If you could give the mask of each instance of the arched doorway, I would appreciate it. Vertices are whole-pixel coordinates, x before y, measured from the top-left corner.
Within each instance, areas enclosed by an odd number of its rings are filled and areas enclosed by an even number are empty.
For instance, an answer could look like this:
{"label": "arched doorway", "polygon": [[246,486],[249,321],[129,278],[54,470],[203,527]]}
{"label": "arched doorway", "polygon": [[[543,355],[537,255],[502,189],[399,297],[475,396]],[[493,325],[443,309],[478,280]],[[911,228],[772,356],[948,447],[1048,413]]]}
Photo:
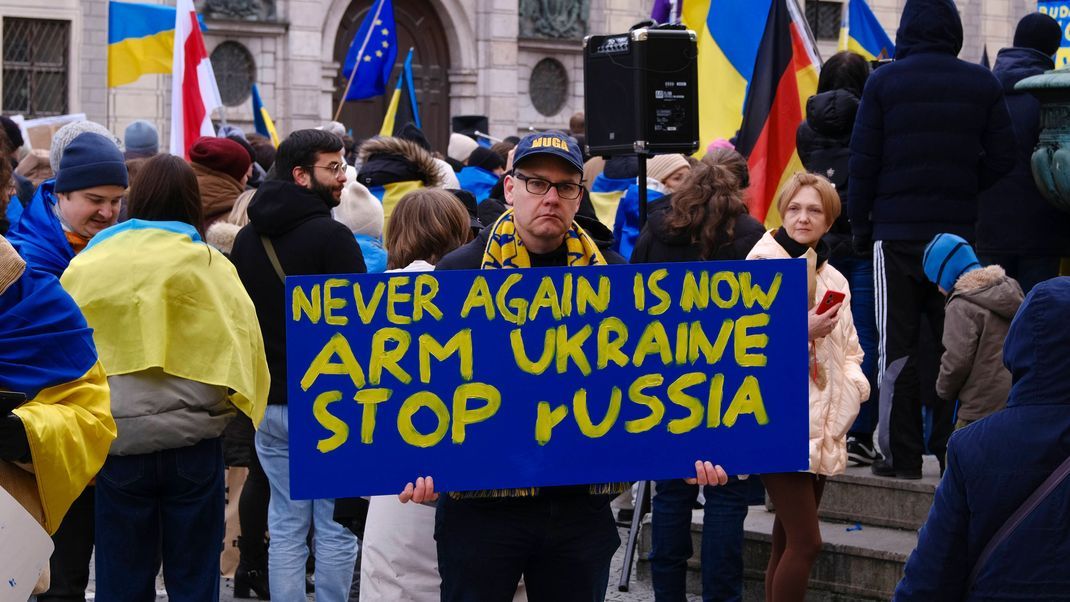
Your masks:
{"label": "arched doorway", "polygon": [[[428,0],[394,0],[393,5],[397,30],[398,48],[397,62],[385,95],[380,97],[346,103],[340,119],[347,127],[352,128],[355,138],[361,139],[376,135],[380,128],[397,78],[409,47],[415,48],[413,63],[414,85],[424,132],[435,150],[445,151],[448,145],[449,127],[449,89],[448,70],[450,66],[449,47],[441,20]],[[340,23],[334,46],[334,60],[339,64],[343,63],[350,44],[374,0],[352,0]],[[333,106],[337,107],[347,82],[340,74],[335,79],[335,92],[333,96]]]}

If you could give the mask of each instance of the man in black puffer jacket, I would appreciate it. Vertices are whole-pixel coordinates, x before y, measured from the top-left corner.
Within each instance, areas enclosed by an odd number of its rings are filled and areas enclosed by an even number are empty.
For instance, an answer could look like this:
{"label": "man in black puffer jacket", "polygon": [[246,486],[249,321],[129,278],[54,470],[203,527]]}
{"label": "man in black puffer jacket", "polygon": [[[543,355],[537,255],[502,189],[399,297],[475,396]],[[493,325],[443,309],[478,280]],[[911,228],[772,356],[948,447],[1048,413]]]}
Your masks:
{"label": "man in black puffer jacket", "polygon": [[981,260],[986,264],[1000,264],[1011,277],[1019,281],[1025,293],[1041,281],[1058,276],[1061,257],[1070,256],[1070,215],[1057,209],[1042,197],[1032,178],[1030,161],[1040,133],[1040,103],[1031,93],[1014,91],[1014,86],[1023,79],[1054,69],[1053,57],[1060,45],[1062,30],[1057,21],[1042,13],[1033,13],[1024,17],[1018,24],[1014,38],[1014,46],[1002,49],[998,54],[993,71],[1003,87],[1017,139],[1015,167],[1009,174],[980,196],[976,246]]}
{"label": "man in black puffer jacket", "polygon": [[237,235],[230,258],[256,307],[271,376],[267,410],[254,439],[257,453],[270,485],[268,528],[271,534],[268,559],[270,594],[276,601],[305,599],[306,539],[313,528],[316,547],[316,593],[321,599],[346,600],[348,595],[357,553],[357,537],[334,520],[334,499],[296,500],[290,499],[285,326],[286,308],[283,275],[346,274],[367,272],[361,250],[350,229],[331,217],[331,209],[338,205],[346,178],[342,139],[327,131],[306,129],[293,132],[279,147],[273,169],[275,178],[262,183],[247,209],[250,221]]}
{"label": "man in black puffer jacket", "polygon": [[[880,354],[879,375],[881,406],[879,440],[888,460],[872,465],[874,474],[904,478],[921,478],[923,443],[919,380],[918,333],[922,315],[926,315],[936,341],[942,339],[943,297],[922,273],[922,256],[926,242],[944,231],[972,240],[977,216],[977,194],[1012,169],[1014,161],[1014,136],[1001,85],[986,68],[956,59],[963,42],[962,22],[952,0],[907,0],[897,35],[896,62],[876,70],[866,83],[850,145],[848,211],[857,250],[864,252],[873,244]],[[941,459],[951,427],[951,407],[939,407],[929,448]]]}

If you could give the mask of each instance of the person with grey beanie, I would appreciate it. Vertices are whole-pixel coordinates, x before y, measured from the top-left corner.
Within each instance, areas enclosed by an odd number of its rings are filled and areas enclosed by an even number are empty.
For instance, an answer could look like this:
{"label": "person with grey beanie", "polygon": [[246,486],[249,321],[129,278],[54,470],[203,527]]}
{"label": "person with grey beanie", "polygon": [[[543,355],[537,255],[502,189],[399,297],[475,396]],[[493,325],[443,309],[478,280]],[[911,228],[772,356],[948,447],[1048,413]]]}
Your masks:
{"label": "person with grey beanie", "polygon": [[126,160],[138,158],[149,158],[159,153],[159,134],[155,125],[145,120],[136,120],[126,127],[124,134],[125,155]]}

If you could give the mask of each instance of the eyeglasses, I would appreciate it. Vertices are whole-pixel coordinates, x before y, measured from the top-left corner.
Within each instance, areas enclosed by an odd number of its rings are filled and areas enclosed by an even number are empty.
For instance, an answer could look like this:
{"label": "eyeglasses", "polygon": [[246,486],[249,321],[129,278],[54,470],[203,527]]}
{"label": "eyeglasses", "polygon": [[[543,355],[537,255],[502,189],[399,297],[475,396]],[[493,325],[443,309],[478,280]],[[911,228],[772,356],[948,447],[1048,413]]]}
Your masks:
{"label": "eyeglasses", "polygon": [[528,193],[539,196],[542,196],[548,193],[551,187],[556,188],[558,197],[564,200],[574,200],[580,197],[582,193],[582,185],[571,182],[563,182],[553,183],[547,180],[541,178],[525,175],[518,172],[514,172],[513,177],[517,178],[525,183],[525,187]]}
{"label": "eyeglasses", "polygon": [[331,171],[334,176],[339,176],[345,174],[346,163],[339,163],[333,162],[327,165],[309,165],[304,167],[309,168],[318,168],[325,169]]}

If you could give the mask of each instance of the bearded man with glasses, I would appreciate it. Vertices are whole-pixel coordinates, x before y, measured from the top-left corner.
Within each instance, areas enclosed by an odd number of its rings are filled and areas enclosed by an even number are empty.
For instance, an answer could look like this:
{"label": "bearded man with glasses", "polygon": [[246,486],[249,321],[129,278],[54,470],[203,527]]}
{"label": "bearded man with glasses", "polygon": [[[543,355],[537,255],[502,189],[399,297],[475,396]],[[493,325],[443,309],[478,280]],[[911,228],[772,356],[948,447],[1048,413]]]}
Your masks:
{"label": "bearded man with glasses", "polygon": [[356,536],[333,519],[335,499],[291,500],[289,493],[289,443],[288,438],[284,275],[347,274],[367,272],[360,247],[348,228],[331,217],[331,210],[338,205],[346,179],[342,140],[330,132],[308,129],[293,132],[278,148],[272,176],[259,187],[248,208],[250,222],[236,236],[231,259],[256,308],[271,376],[268,406],[255,438],[256,451],[271,488],[267,525],[271,536],[268,558],[268,578],[271,599],[284,601],[305,600],[305,571],[308,549],[306,542],[310,529],[314,529],[316,595],[321,600],[347,600],[358,547]]}

